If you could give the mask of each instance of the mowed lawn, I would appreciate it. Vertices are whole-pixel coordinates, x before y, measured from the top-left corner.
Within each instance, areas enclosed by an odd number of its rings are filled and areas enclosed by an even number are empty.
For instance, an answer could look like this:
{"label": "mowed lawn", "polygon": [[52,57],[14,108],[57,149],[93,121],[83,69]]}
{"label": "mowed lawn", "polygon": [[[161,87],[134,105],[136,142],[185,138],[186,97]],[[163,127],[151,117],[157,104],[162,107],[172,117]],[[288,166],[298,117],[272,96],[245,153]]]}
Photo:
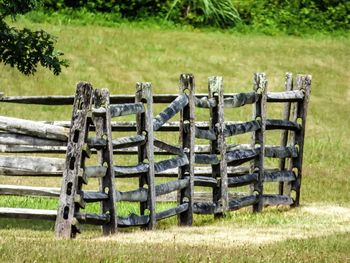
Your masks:
{"label": "mowed lawn", "polygon": [[[216,75],[224,76],[225,92],[246,92],[252,90],[252,76],[254,72],[267,72],[270,91],[283,91],[285,72],[304,73],[313,75],[312,91],[308,114],[302,190],[301,208],[291,210],[271,208],[258,215],[253,215],[246,211],[231,213],[228,218],[215,221],[210,217],[195,216],[195,227],[182,229],[175,226],[175,218],[160,224],[161,230],[151,233],[138,230],[128,231],[109,239],[101,238],[97,229],[87,227],[76,241],[55,241],[52,223],[0,219],[0,261],[84,261],[120,262],[129,261],[203,261],[252,262],[256,261],[277,262],[309,261],[316,262],[350,262],[350,227],[350,178],[348,173],[350,165],[350,76],[350,37],[302,37],[229,34],[218,32],[187,31],[151,28],[138,28],[128,25],[108,27],[61,25],[32,23],[22,18],[15,25],[33,28],[43,28],[58,37],[57,47],[65,53],[71,65],[58,76],[54,76],[47,70],[39,69],[36,75],[27,77],[6,66],[0,65],[0,90],[7,95],[73,95],[76,83],[81,80],[89,81],[96,87],[106,87],[114,94],[133,94],[138,81],[151,81],[154,93],[178,93],[178,76],[185,72],[194,74],[196,81],[196,93],[207,93],[207,78]],[[65,107],[0,105],[1,115],[41,120],[69,119],[71,108]],[[0,198],[0,207],[18,201],[20,206],[51,208],[56,206],[54,201],[41,200],[39,204],[32,200]],[[26,184],[59,186],[59,179],[48,179],[34,182],[25,178]],[[238,120],[243,116],[250,118],[250,112],[230,111],[225,116],[227,120]],[[20,184],[22,179],[0,176],[0,184]],[[281,115],[280,108],[271,107],[269,114],[273,116]],[[272,135],[271,140],[278,140],[278,133]]]}

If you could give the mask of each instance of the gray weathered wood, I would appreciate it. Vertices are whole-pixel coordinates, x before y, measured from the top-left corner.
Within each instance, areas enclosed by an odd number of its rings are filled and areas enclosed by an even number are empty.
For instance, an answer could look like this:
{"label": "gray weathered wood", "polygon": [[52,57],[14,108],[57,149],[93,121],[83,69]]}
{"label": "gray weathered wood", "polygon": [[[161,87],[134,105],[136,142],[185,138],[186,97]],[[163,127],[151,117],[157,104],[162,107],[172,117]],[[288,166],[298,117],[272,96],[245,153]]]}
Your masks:
{"label": "gray weathered wood", "polygon": [[155,173],[157,173],[170,169],[183,166],[188,164],[189,163],[188,159],[186,155],[182,155],[184,156],[178,156],[170,159],[157,162],[154,165]]}
{"label": "gray weathered wood", "polygon": [[43,124],[33,121],[15,118],[9,117],[0,116],[0,130],[4,131],[32,136],[40,138],[57,140],[62,141],[67,141],[69,129],[59,126],[47,124]]}
{"label": "gray weathered wood", "polygon": [[[267,119],[266,122],[266,130],[272,130],[279,129],[296,131],[301,129],[301,126],[297,123],[286,120],[279,120],[271,119]],[[281,144],[282,146],[286,146],[287,145]]]}
{"label": "gray weathered wood", "polygon": [[118,217],[118,227],[122,227],[141,226],[145,226],[149,225],[150,221],[150,217],[147,215],[145,215],[139,216],[135,214],[132,214],[127,217]]}
{"label": "gray weathered wood", "polygon": [[220,213],[216,213],[216,217],[223,216],[223,212],[227,211],[228,201],[228,194],[227,171],[226,152],[225,131],[224,106],[224,93],[223,78],[218,76],[209,77],[208,82],[208,88],[209,98],[214,99],[217,103],[217,107],[210,108],[210,129],[216,131],[216,139],[211,141],[210,145],[211,147],[211,154],[220,153],[220,160],[217,164],[213,163],[211,165],[213,174],[212,175],[213,179],[217,180],[220,178],[219,184],[212,184],[213,190],[213,201],[220,209]]}
{"label": "gray weathered wood", "polygon": [[157,220],[161,220],[167,218],[177,215],[178,215],[188,210],[189,203],[185,203],[173,208],[171,208],[167,210],[160,212],[156,214],[156,218]]}
{"label": "gray weathered wood", "polygon": [[156,195],[157,196],[167,194],[176,190],[181,190],[187,187],[188,187],[190,178],[185,178],[187,179],[182,179],[165,183],[163,184],[158,185],[155,187]]}
{"label": "gray weathered wood", "polygon": [[154,131],[156,131],[165,123],[173,117],[188,104],[188,98],[186,94],[181,94],[172,102],[160,113],[153,119],[153,127]]}
{"label": "gray weathered wood", "polygon": [[298,151],[296,147],[290,146],[285,147],[281,146],[266,146],[265,149],[265,155],[266,157],[275,158],[293,158],[298,156]]}
{"label": "gray weathered wood", "polygon": [[259,201],[259,197],[258,197],[255,195],[248,195],[250,196],[246,196],[239,198],[230,200],[229,203],[229,209],[232,211],[237,210],[244,207],[253,205],[253,206],[257,204]]}
{"label": "gray weathered wood", "polygon": [[26,135],[11,133],[4,132],[0,132],[0,144],[5,145],[18,145],[39,146],[66,146],[66,141],[55,140],[45,139],[40,138]]}
{"label": "gray weathered wood", "polygon": [[260,122],[255,120],[253,121],[238,123],[229,125],[225,125],[224,134],[226,137],[235,135],[242,134],[255,131],[261,128]]}
{"label": "gray weathered wood", "polygon": [[258,179],[258,175],[257,173],[253,173],[251,174],[247,174],[239,176],[236,176],[228,178],[228,186],[231,187],[237,187],[252,184],[256,183]]}
{"label": "gray weathered wood", "polygon": [[116,202],[117,200],[115,186],[115,175],[113,157],[113,148],[111,124],[111,117],[112,111],[110,108],[109,91],[106,89],[96,89],[94,95],[94,107],[97,108],[101,108],[101,107],[106,109],[106,114],[101,116],[94,116],[93,121],[96,128],[96,138],[101,139],[107,139],[106,147],[99,150],[97,154],[98,164],[102,167],[106,168],[105,176],[101,177],[99,180],[99,191],[108,195],[108,199],[102,200],[101,204],[100,209],[101,214],[107,214],[110,216],[110,220],[104,224],[103,223],[102,230],[103,234],[106,235],[114,234],[117,230],[117,211]]}
{"label": "gray weathered wood", "polygon": [[[292,73],[287,72],[285,76],[285,90],[288,91],[292,91],[294,87],[293,82],[293,78]],[[289,122],[290,118],[291,107],[291,103],[287,101],[284,105],[283,115],[282,116],[282,120],[285,121]],[[281,146],[286,147],[288,143],[289,131],[290,130],[282,130],[281,133]],[[281,158],[279,162],[279,167],[280,171],[282,171],[286,169],[286,158]],[[278,193],[283,196],[284,190],[284,182],[280,182],[278,188]],[[297,124],[299,126],[298,129],[293,130],[293,131],[300,130],[300,125],[296,123],[292,122],[289,123]]]}
{"label": "gray weathered wood", "polygon": [[195,138],[211,140],[215,140],[217,139],[216,134],[214,130],[205,130],[201,128],[196,127],[195,130]]}
{"label": "gray weathered wood", "polygon": [[67,149],[66,146],[41,146],[21,145],[0,145],[0,152],[5,153],[65,153]]}
{"label": "gray weathered wood", "polygon": [[[122,137],[115,139],[112,140],[113,149],[120,149],[137,146],[144,143],[146,139],[144,135],[134,135],[130,136]],[[88,138],[88,145],[92,148],[100,149],[106,146],[107,143],[105,139],[101,138]]]}
{"label": "gray weathered wood", "polygon": [[195,106],[199,108],[212,108],[217,106],[217,101],[215,99],[211,98],[210,99],[207,97],[203,97],[199,98],[195,97]]}
{"label": "gray weathered wood", "polygon": [[216,178],[203,176],[194,176],[194,185],[196,186],[213,187],[218,187],[218,180]]}
{"label": "gray weathered wood", "polygon": [[296,177],[293,171],[282,170],[282,171],[269,172],[265,172],[264,179],[265,182],[290,182],[295,180],[296,178]]}
{"label": "gray weathered wood", "polygon": [[81,82],[77,85],[75,100],[74,100],[72,116],[72,123],[69,135],[65,166],[63,174],[61,191],[57,216],[55,227],[56,236],[62,238],[67,238],[74,237],[77,230],[74,226],[74,214],[79,212],[79,206],[75,206],[74,199],[81,186],[79,179],[79,174],[83,160],[82,149],[87,137],[88,119],[87,121],[88,113],[91,109],[93,88],[90,84]]}
{"label": "gray weathered wood", "polygon": [[222,212],[222,211],[217,205],[217,204],[210,202],[194,202],[193,207],[193,212],[197,214],[216,214]]}
{"label": "gray weathered wood", "polygon": [[165,153],[167,153],[177,155],[182,155],[184,154],[182,149],[176,146],[171,145],[159,140],[155,139],[154,140],[154,146],[161,150],[165,151]]}
{"label": "gray weathered wood", "polygon": [[46,220],[55,220],[57,215],[57,211],[55,210],[34,209],[20,208],[0,208],[0,218],[4,218],[25,219]]}
{"label": "gray weathered wood", "polygon": [[7,175],[23,175],[30,176],[34,175],[43,176],[61,176],[63,172],[64,168],[64,163],[65,163],[64,159],[58,158],[39,157],[19,156],[0,156],[0,174]]}
{"label": "gray weathered wood", "polygon": [[178,225],[184,225],[191,226],[193,223],[193,206],[194,184],[194,164],[195,160],[194,157],[195,135],[195,99],[194,95],[195,91],[195,80],[193,74],[181,74],[179,82],[179,90],[180,94],[188,94],[188,102],[186,106],[180,111],[179,134],[179,142],[180,148],[183,148],[188,160],[188,164],[181,166],[178,170],[178,179],[181,180],[188,178],[189,180],[188,186],[178,191],[177,200],[178,198],[178,205],[188,204],[188,209],[184,212],[178,215]]}
{"label": "gray weathered wood", "polygon": [[[52,221],[56,220],[57,212],[56,210],[31,209],[23,208],[0,208],[0,218],[8,218],[23,219],[46,220],[52,220]],[[74,217],[80,223],[85,224],[83,223],[90,224],[101,225],[109,221],[109,215],[101,215],[89,213],[76,213]]]}
{"label": "gray weathered wood", "polygon": [[273,206],[278,205],[292,205],[294,202],[292,198],[288,196],[278,195],[270,195],[264,194],[263,197],[263,204],[265,205],[269,205]]}
{"label": "gray weathered wood", "polygon": [[121,201],[138,202],[143,202],[147,201],[148,194],[148,190],[144,188],[138,188],[140,189],[125,192],[121,192],[117,191],[116,195],[117,197],[117,201]]}
{"label": "gray weathered wood", "polygon": [[239,107],[243,106],[247,104],[252,104],[258,101],[259,99],[259,94],[258,94],[255,92],[251,92],[249,93],[241,93],[229,95],[226,95],[224,101],[224,106],[228,108],[232,108]]}
{"label": "gray weathered wood", "polygon": [[127,103],[125,104],[114,104],[110,105],[110,110],[112,119],[114,117],[130,115],[144,112],[144,107],[143,103]]}
{"label": "gray weathered wood", "polygon": [[312,79],[311,75],[299,75],[297,78],[297,89],[304,94],[304,101],[298,102],[292,116],[292,121],[296,122],[301,118],[301,130],[296,132],[292,133],[291,139],[292,145],[298,146],[298,157],[293,157],[290,161],[290,169],[296,168],[296,181],[291,185],[295,190],[295,199],[294,206],[299,206],[300,202],[300,192],[302,176],[303,168],[304,141],[305,137],[305,131],[309,98],[311,91],[311,83]]}
{"label": "gray weathered wood", "polygon": [[58,197],[60,193],[60,188],[44,187],[25,186],[19,185],[0,185],[0,195],[4,195],[25,196],[33,196],[54,197]]}
{"label": "gray weathered wood", "polygon": [[99,202],[104,201],[109,199],[109,195],[103,192],[98,192],[86,191],[82,191],[83,200],[87,203]]}
{"label": "gray weathered wood", "polygon": [[267,102],[293,102],[302,101],[304,98],[304,94],[302,91],[298,90],[290,90],[292,91],[278,92],[268,92],[267,95]]}
{"label": "gray weathered wood", "polygon": [[252,163],[250,173],[258,173],[257,181],[251,185],[251,190],[252,194],[256,195],[257,202],[253,203],[253,212],[260,212],[263,208],[262,196],[263,192],[264,168],[265,146],[265,139],[266,119],[267,83],[267,79],[265,73],[254,73],[254,81],[253,88],[256,93],[260,95],[260,99],[254,104],[253,111],[253,119],[260,121],[261,128],[253,132],[252,141],[252,147],[259,147],[259,152],[256,158]]}
{"label": "gray weathered wood", "polygon": [[216,154],[195,154],[195,163],[198,164],[219,164],[220,162]]}
{"label": "gray weathered wood", "polygon": [[260,150],[256,149],[237,149],[239,150],[228,151],[226,154],[226,161],[232,165],[233,164],[238,165],[242,163],[246,162],[255,158],[260,152]]}
{"label": "gray weathered wood", "polygon": [[141,174],[147,173],[149,170],[149,164],[144,163],[140,163],[135,166],[114,166],[114,170],[115,176],[119,177],[122,175],[127,175],[131,177],[133,175],[137,176]]}
{"label": "gray weathered wood", "polygon": [[143,216],[148,208],[149,212],[149,221],[146,227],[151,230],[156,228],[156,206],[155,183],[155,175],[154,152],[154,136],[153,132],[154,128],[153,119],[153,97],[150,83],[137,83],[136,90],[135,103],[145,101],[146,105],[146,110],[144,113],[140,113],[136,115],[137,125],[137,134],[147,134],[147,142],[139,147],[138,158],[139,163],[143,163],[147,158],[148,164],[148,172],[145,174],[141,174],[139,181],[139,187],[143,188],[146,183],[148,186],[148,198],[147,202],[140,202],[140,214]]}

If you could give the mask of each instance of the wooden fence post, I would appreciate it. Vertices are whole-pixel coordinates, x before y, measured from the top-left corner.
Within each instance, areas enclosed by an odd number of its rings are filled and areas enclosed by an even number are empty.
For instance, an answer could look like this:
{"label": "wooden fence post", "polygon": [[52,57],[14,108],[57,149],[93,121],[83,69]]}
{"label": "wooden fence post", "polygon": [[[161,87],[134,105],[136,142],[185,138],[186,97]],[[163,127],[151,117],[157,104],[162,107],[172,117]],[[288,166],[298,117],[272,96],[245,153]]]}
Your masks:
{"label": "wooden fence post", "polygon": [[213,201],[219,208],[220,213],[215,214],[215,216],[222,216],[224,212],[228,210],[228,186],[227,173],[226,150],[226,144],[224,134],[225,125],[224,120],[224,97],[223,78],[221,77],[216,76],[208,78],[209,99],[215,99],[216,103],[216,106],[210,108],[210,129],[214,130],[216,131],[217,139],[211,141],[211,154],[220,154],[220,164],[212,164],[212,177],[216,179],[220,179],[220,185],[213,188]]}
{"label": "wooden fence post", "polygon": [[80,210],[79,204],[74,202],[78,199],[82,199],[80,195],[81,187],[83,182],[79,179],[79,175],[84,167],[83,145],[86,143],[89,126],[88,121],[88,114],[91,110],[93,87],[87,83],[79,83],[77,86],[73,107],[71,125],[67,147],[65,167],[63,173],[62,184],[56,221],[55,228],[56,236],[62,238],[68,238],[75,237],[76,233],[79,232],[77,219],[73,216]]}
{"label": "wooden fence post", "polygon": [[195,136],[195,106],[194,102],[195,84],[194,76],[190,74],[181,74],[179,86],[181,94],[185,92],[188,96],[188,103],[180,112],[180,123],[179,130],[180,136],[179,140],[180,146],[184,151],[187,156],[189,163],[179,168],[179,176],[178,176],[180,180],[189,177],[189,183],[187,187],[179,191],[178,196],[178,201],[179,205],[186,203],[188,203],[188,210],[178,215],[178,219],[179,225],[186,225],[191,226],[193,222],[193,206],[194,184],[194,166],[195,160],[194,156]]}
{"label": "wooden fence post", "polygon": [[95,96],[94,98],[95,108],[99,108],[102,107],[106,109],[106,114],[102,116],[96,116],[93,120],[95,125],[96,131],[96,139],[106,139],[106,146],[97,152],[98,154],[97,158],[100,166],[106,166],[107,168],[106,175],[100,178],[99,184],[99,188],[100,192],[107,193],[109,199],[101,201],[101,212],[104,214],[108,213],[110,217],[110,221],[102,226],[103,234],[107,235],[115,233],[117,230],[117,218],[116,197],[115,180],[113,160],[113,148],[112,141],[111,120],[111,116],[109,104],[109,91],[106,89],[95,90]]}
{"label": "wooden fence post", "polygon": [[[292,91],[293,89],[293,78],[292,73],[286,73],[285,80],[285,90],[288,91]],[[285,102],[284,107],[284,109],[282,119],[286,121],[289,121],[290,117],[291,107],[291,102]],[[288,143],[289,130],[282,130],[281,133],[281,145],[282,147],[286,147]],[[279,170],[282,171],[286,169],[286,158],[281,158],[279,164]],[[278,192],[281,196],[284,192],[284,187],[285,183],[280,181],[279,185]]]}
{"label": "wooden fence post", "polygon": [[265,138],[266,116],[266,105],[267,81],[265,73],[254,73],[254,83],[253,87],[254,91],[260,95],[260,99],[256,101],[254,105],[253,112],[253,119],[261,122],[261,128],[253,132],[252,141],[252,145],[255,149],[258,145],[260,150],[258,155],[256,159],[252,162],[251,173],[257,172],[258,175],[257,182],[253,184],[252,190],[257,193],[257,203],[253,205],[253,212],[260,212],[263,207],[263,196],[264,168],[265,144]]}
{"label": "wooden fence post", "polygon": [[292,190],[295,190],[296,194],[294,206],[299,206],[300,202],[300,193],[302,174],[303,154],[306,123],[307,113],[309,98],[311,91],[311,83],[312,79],[311,75],[297,75],[297,89],[301,90],[304,93],[304,97],[302,101],[296,103],[293,113],[292,121],[301,124],[301,129],[292,133],[292,138],[291,140],[293,144],[298,150],[298,156],[295,158],[291,158],[290,169],[295,170],[296,180],[291,184]]}
{"label": "wooden fence post", "polygon": [[148,189],[148,197],[146,202],[140,202],[140,211],[141,215],[145,215],[146,209],[150,210],[149,211],[149,222],[147,228],[151,230],[156,228],[156,212],[155,208],[156,204],[155,183],[154,154],[154,146],[153,123],[153,100],[151,87],[151,83],[137,83],[136,87],[136,91],[135,102],[146,102],[146,109],[144,113],[139,113],[136,115],[137,129],[137,134],[141,135],[145,135],[147,139],[145,144],[138,146],[138,162],[141,163],[148,161],[148,173],[140,175],[139,184],[140,189],[146,185],[147,185]]}

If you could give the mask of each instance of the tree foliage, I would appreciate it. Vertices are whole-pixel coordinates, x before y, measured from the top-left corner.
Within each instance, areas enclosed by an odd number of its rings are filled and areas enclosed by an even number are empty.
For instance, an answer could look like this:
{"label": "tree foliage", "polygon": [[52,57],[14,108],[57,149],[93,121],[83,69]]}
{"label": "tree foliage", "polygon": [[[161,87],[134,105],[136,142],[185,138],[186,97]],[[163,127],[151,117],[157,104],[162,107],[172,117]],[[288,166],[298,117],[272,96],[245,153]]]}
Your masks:
{"label": "tree foliage", "polygon": [[34,74],[37,70],[38,64],[52,71],[57,76],[61,71],[62,66],[67,66],[68,62],[60,57],[64,54],[62,52],[55,50],[54,46],[56,39],[52,36],[43,30],[33,31],[26,28],[18,29],[7,24],[5,20],[9,15],[13,20],[17,14],[24,14],[28,12],[39,5],[41,1],[33,0],[0,0],[0,62],[17,68],[21,72],[26,75]]}

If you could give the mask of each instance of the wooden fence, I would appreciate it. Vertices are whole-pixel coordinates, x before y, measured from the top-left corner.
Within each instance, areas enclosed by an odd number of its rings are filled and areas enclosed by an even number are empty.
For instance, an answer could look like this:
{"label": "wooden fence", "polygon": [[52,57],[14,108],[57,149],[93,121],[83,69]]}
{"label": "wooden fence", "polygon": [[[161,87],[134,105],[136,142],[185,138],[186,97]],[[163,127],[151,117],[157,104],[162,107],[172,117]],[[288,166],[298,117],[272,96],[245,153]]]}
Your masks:
{"label": "wooden fence", "polygon": [[[177,215],[179,225],[193,225],[193,214],[212,214],[216,217],[224,216],[227,212],[250,206],[258,213],[267,205],[280,205],[299,206],[304,141],[307,109],[311,86],[311,75],[298,75],[294,86],[292,75],[287,72],[285,80],[285,92],[268,92],[265,73],[255,73],[253,80],[253,90],[246,93],[224,93],[223,77],[209,77],[208,94],[196,94],[194,77],[190,74],[180,75],[179,94],[152,95],[151,83],[136,83],[136,95],[110,95],[107,89],[95,89],[88,83],[78,83],[75,96],[39,96],[1,97],[1,103],[14,103],[56,105],[73,105],[72,121],[39,122],[0,116],[0,148],[3,153],[15,153],[15,155],[0,155],[0,174],[7,176],[62,176],[62,188],[56,188],[10,185],[0,185],[0,195],[39,196],[59,198],[58,211],[48,210],[9,208],[0,208],[0,217],[15,218],[46,219],[56,221],[55,229],[57,237],[74,237],[80,230],[79,223],[102,225],[104,235],[115,233],[118,227],[138,226],[149,229],[156,228],[157,221]],[[253,115],[251,120],[243,122],[234,122],[225,117],[225,110],[238,108],[253,105]],[[177,205],[167,210],[158,212],[156,198],[177,191]],[[118,215],[118,204],[123,201],[140,203],[140,213],[123,217]],[[116,190],[116,182],[122,178],[138,178],[139,187],[131,191]],[[250,144],[227,144],[228,137],[249,133],[253,136]],[[283,103],[283,116],[279,119],[270,119],[268,115],[269,106],[273,103]],[[180,140],[173,145],[155,137],[157,132],[178,133]],[[137,155],[137,164],[127,166],[115,163],[116,155]],[[270,130],[281,130],[281,144],[272,146],[265,144]],[[196,121],[196,107],[209,110],[210,120],[206,122]],[[89,178],[99,178],[99,189],[95,191],[83,190]],[[101,208],[98,214],[83,212],[86,203],[98,202]],[[264,191],[264,186],[271,182],[277,183],[279,192],[271,194]],[[279,167],[265,167],[265,158],[279,158]],[[154,117],[153,108],[156,103],[167,104],[164,110]],[[194,189],[198,187],[209,187],[210,200]],[[86,159],[97,153],[97,162],[96,166],[86,165]],[[136,122],[114,120],[127,115],[136,115]],[[45,153],[45,157],[18,156],[18,153]],[[65,153],[65,159],[47,157],[48,153]],[[116,132],[136,132],[126,137],[114,138]],[[156,184],[157,177],[169,177],[168,182]],[[250,186],[247,192],[235,192],[243,186]],[[160,155],[173,157],[159,161],[155,157]],[[197,144],[196,139],[206,140],[209,144]],[[177,114],[179,122],[170,122]]]}

